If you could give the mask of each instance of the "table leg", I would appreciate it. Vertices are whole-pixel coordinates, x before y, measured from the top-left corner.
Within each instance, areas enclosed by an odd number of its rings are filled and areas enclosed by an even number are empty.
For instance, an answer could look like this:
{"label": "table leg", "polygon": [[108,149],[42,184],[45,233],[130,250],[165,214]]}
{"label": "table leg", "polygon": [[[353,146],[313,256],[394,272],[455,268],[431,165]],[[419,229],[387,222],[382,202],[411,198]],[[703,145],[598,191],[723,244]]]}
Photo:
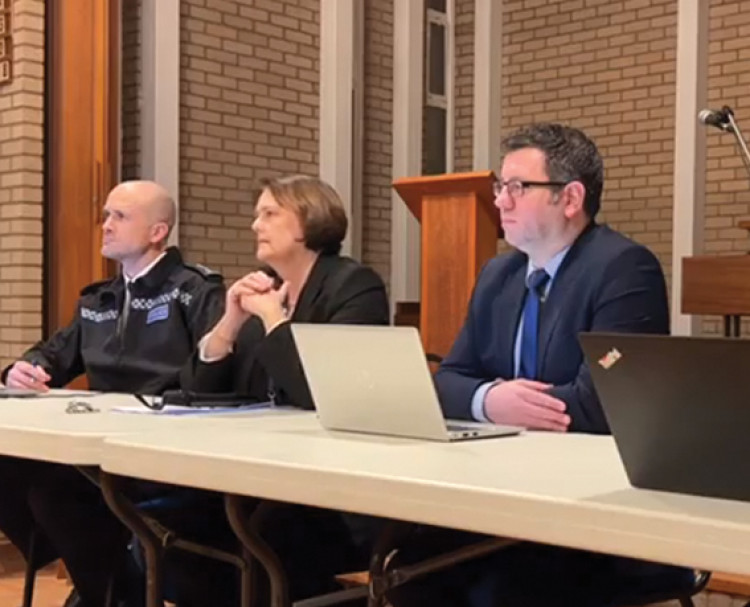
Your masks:
{"label": "table leg", "polygon": [[[276,508],[278,503],[270,500],[260,501],[234,496],[226,496],[228,517],[233,528],[247,550],[252,545],[251,555],[255,557],[251,562],[260,562],[265,569],[271,584],[272,606],[283,605],[292,605],[296,607],[325,607],[348,602],[353,600],[367,597],[369,590],[365,587],[339,590],[293,602],[291,602],[286,574],[281,563],[272,548],[262,539],[261,534],[268,517]],[[254,509],[250,514],[250,506],[257,504]],[[230,515],[230,500],[232,511]],[[239,532],[237,526],[243,530]]]}
{"label": "table leg", "polygon": [[271,607],[291,607],[288,584],[283,567],[278,557],[273,550],[260,536],[259,529],[267,512],[273,508],[273,504],[269,502],[261,502],[255,509],[251,516],[248,506],[257,504],[256,500],[236,495],[226,494],[225,499],[225,508],[230,525],[244,547],[262,566],[269,578],[271,597]]}
{"label": "table leg", "polygon": [[138,539],[143,547],[146,564],[146,607],[164,607],[162,596],[163,576],[162,562],[163,548],[158,537],[140,514],[136,508],[118,489],[118,477],[101,470],[99,477],[99,481],[104,498],[108,506],[112,511],[133,533]]}
{"label": "table leg", "polygon": [[399,521],[389,521],[383,529],[373,551],[370,567],[370,592],[367,607],[383,607],[386,603],[386,593],[391,589],[424,575],[450,567],[466,561],[482,557],[514,544],[516,540],[501,538],[490,538],[426,559],[414,564],[401,566],[389,570],[389,563],[396,552],[399,538],[403,537],[410,524]]}
{"label": "table leg", "polygon": [[38,542],[37,540],[39,533],[36,527],[32,529],[29,538],[29,542],[27,550],[27,562],[25,572],[22,607],[32,607],[34,585],[37,571],[36,562],[36,551]]}
{"label": "table leg", "polygon": [[413,524],[394,520],[390,520],[385,523],[374,545],[370,561],[368,607],[383,607],[386,603],[386,593],[389,589],[388,566],[390,559],[396,552],[400,538],[406,535]]}
{"label": "table leg", "polygon": [[394,587],[429,573],[445,569],[463,562],[486,556],[516,543],[516,541],[502,538],[490,538],[462,548],[424,560],[412,565],[400,567],[391,571],[389,575],[389,587]]}
{"label": "table leg", "polygon": [[294,602],[292,607],[326,607],[368,597],[368,588],[363,587],[361,588],[352,588],[336,591],[323,595]]}

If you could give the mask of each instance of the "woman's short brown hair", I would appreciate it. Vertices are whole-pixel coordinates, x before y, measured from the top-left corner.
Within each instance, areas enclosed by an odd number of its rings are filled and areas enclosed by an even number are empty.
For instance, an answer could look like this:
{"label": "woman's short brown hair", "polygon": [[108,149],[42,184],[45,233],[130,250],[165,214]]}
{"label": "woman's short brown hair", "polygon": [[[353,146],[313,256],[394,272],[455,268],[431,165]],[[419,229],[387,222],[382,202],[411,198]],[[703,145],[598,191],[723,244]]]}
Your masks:
{"label": "woman's short brown hair", "polygon": [[263,190],[268,190],[280,206],[291,210],[297,215],[302,225],[305,245],[308,249],[326,254],[338,254],[347,231],[348,222],[341,198],[333,187],[316,177],[301,175],[262,179],[260,183]]}

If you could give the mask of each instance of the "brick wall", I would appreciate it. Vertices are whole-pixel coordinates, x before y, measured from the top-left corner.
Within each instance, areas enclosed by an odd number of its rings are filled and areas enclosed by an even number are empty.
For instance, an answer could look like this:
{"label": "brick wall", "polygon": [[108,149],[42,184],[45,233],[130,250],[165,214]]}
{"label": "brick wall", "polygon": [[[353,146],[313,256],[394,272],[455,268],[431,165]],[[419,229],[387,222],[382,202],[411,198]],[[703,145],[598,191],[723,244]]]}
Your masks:
{"label": "brick wall", "polygon": [[43,159],[44,17],[44,0],[16,0],[12,5],[13,61],[13,81],[0,87],[0,365],[7,365],[30,344],[41,337],[42,315],[42,245]]}
{"label": "brick wall", "polygon": [[504,4],[503,45],[503,133],[531,121],[548,120],[561,121],[582,128],[594,138],[606,160],[606,172],[602,219],[652,249],[659,257],[667,274],[671,273],[671,240],[674,125],[673,121],[676,42],[676,0],[517,0]]}
{"label": "brick wall", "polygon": [[[705,244],[706,254],[733,254],[744,253],[750,250],[750,238],[748,232],[737,227],[737,221],[750,219],[750,178],[743,165],[739,150],[732,135],[712,128],[706,128],[707,154]],[[710,0],[709,11],[709,50],[708,107],[719,107],[727,104],[734,109],[737,121],[746,134],[750,133],[750,103],[747,96],[750,83],[750,4],[739,0]],[[707,317],[702,325],[705,333],[717,333],[724,330],[718,319]],[[746,334],[750,328],[743,325],[743,330]]]}
{"label": "brick wall", "polygon": [[393,57],[393,0],[365,0],[365,73],[364,77],[365,95],[364,123],[363,226],[363,241],[362,252],[363,262],[374,268],[388,284],[390,276],[391,184],[392,141]]}
{"label": "brick wall", "polygon": [[[319,0],[246,0],[232,1],[184,0],[181,4],[181,243],[189,258],[218,268],[231,280],[254,264],[254,244],[251,230],[253,182],[262,175],[297,172],[317,173]],[[504,4],[503,133],[532,120],[559,120],[581,127],[594,136],[607,160],[603,220],[656,250],[669,275],[671,268],[671,218],[676,0],[510,0]],[[43,0],[15,0],[16,80],[0,92],[0,215],[0,304],[0,358],[7,360],[38,336],[41,323],[41,285]],[[365,0],[365,167],[363,194],[363,259],[387,279],[390,273],[391,160],[393,0]],[[737,220],[750,218],[750,200],[745,173],[730,136],[707,130],[708,148],[706,247],[709,252],[746,251],[750,237],[734,227]],[[750,5],[740,0],[710,0],[709,106],[731,105],[742,122],[750,67]],[[137,177],[140,80],[139,0],[123,2],[123,177]],[[470,170],[473,72],[473,2],[456,0],[456,170]]]}
{"label": "brick wall", "polygon": [[121,149],[121,177],[123,181],[140,178],[140,123],[141,83],[141,20],[142,0],[127,0],[122,3],[122,22],[121,27],[122,37],[121,46],[122,50],[121,101],[121,126],[122,130]]}
{"label": "brick wall", "polygon": [[227,1],[184,0],[180,4],[181,20],[180,171],[180,243],[191,260],[209,265],[231,279],[244,274],[255,264],[253,235],[251,229],[253,206],[252,188],[258,178],[274,174],[302,173],[318,174],[319,0],[257,0]]}
{"label": "brick wall", "polygon": [[454,150],[454,172],[472,171],[473,163],[473,97],[474,75],[474,0],[456,0],[455,7],[455,72],[454,93],[455,97]]}

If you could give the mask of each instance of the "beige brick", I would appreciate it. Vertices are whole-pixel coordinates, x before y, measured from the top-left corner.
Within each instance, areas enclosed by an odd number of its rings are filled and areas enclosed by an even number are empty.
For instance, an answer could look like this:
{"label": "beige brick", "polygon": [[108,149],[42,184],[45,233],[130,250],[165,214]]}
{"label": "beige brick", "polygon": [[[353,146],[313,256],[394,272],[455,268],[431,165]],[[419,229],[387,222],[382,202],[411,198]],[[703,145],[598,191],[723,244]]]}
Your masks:
{"label": "beige brick", "polygon": [[247,18],[254,22],[267,22],[269,19],[269,13],[265,10],[260,9],[255,6],[249,6],[239,5],[239,14],[243,17]]}
{"label": "beige brick", "polygon": [[[187,92],[181,96],[181,167],[181,229],[185,236],[180,243],[187,257],[211,265],[228,277],[244,274],[253,262],[252,207],[252,189],[258,178],[269,174],[270,161],[277,172],[317,172],[317,108],[319,0],[287,0],[282,3],[260,0],[238,2],[224,0],[204,6],[202,0],[182,0],[182,54],[186,59],[181,70],[181,82]],[[300,119],[312,120],[310,125],[300,125]]]}
{"label": "beige brick", "polygon": [[187,2],[184,4],[189,5],[189,17],[192,19],[203,22],[204,24],[211,23],[220,24],[222,19],[220,11],[210,10],[203,8],[196,2]]}
{"label": "beige brick", "polygon": [[[599,141],[606,159],[607,175],[604,203],[608,222],[640,239],[649,240],[669,274],[671,259],[671,234],[669,229],[653,226],[656,209],[672,205],[664,183],[671,183],[673,171],[671,153],[662,149],[662,141],[674,140],[673,124],[665,113],[641,131],[644,115],[661,111],[674,104],[674,80],[668,80],[674,69],[676,1],[655,3],[645,0],[618,2],[552,2],[558,11],[552,18],[561,23],[560,32],[575,41],[562,44],[558,58],[550,51],[549,37],[526,23],[523,14],[532,8],[528,1],[520,0],[505,9],[508,22],[521,24],[511,31],[504,31],[504,48],[522,48],[526,56],[519,60],[512,52],[503,67],[503,132],[526,122],[540,119],[561,120],[583,127]],[[651,197],[649,209],[634,218],[626,207],[635,197]],[[569,64],[551,63],[564,56],[570,58]]]}
{"label": "beige brick", "polygon": [[39,338],[42,324],[42,244],[43,154],[42,135],[44,80],[44,0],[20,0],[14,3],[14,48],[13,63],[14,81],[0,89],[0,212],[0,277],[3,287],[0,291],[0,309],[5,313],[0,321],[4,328],[0,332],[0,350],[5,358],[13,358]]}
{"label": "beige brick", "polygon": [[[189,257],[214,262],[228,275],[239,275],[252,261],[252,234],[230,223],[253,209],[248,193],[255,178],[273,169],[317,172],[319,0],[216,2],[209,7],[201,0],[184,0],[181,9],[182,47],[181,158],[185,176],[181,185],[182,221],[186,235],[184,246]],[[513,0],[504,3],[502,132],[539,118],[565,121],[588,129],[601,143],[608,169],[604,200],[607,220],[653,248],[669,274],[671,266],[671,214],[676,1]],[[387,278],[390,267],[390,174],[393,0],[365,1],[365,84],[363,218],[363,258]],[[749,79],[750,43],[744,26],[750,23],[750,6],[740,0],[705,0],[710,3],[709,105],[743,106]],[[456,0],[454,166],[471,168],[473,93],[473,0]],[[735,150],[717,135],[709,141],[706,216],[733,221],[749,214],[744,172]],[[40,154],[18,151],[17,159],[0,157],[0,171],[23,165],[23,176],[9,180],[11,191],[0,189],[0,211],[23,191],[42,203],[38,185],[27,186],[27,174],[35,165],[22,159]],[[712,251],[736,251],[746,244],[730,224],[707,226],[706,241]],[[40,142],[42,123],[15,123],[19,116],[11,114],[12,126],[0,119],[0,142],[28,136]],[[24,90],[38,94],[17,106],[38,111],[41,88],[40,71],[25,65]],[[232,231],[230,246],[208,236],[207,226]],[[15,106],[0,94],[0,113]],[[137,139],[131,136],[126,145],[137,153]],[[216,39],[240,46],[216,48]],[[240,238],[248,243],[247,254],[241,250]],[[131,117],[130,133],[138,123]]]}
{"label": "beige brick", "polygon": [[[704,232],[705,248],[707,252],[720,253],[735,251],[745,251],[747,247],[747,234],[734,228],[738,220],[748,218],[748,207],[746,193],[746,176],[732,147],[722,143],[719,139],[709,137],[707,154],[710,159],[706,176],[706,223]],[[745,64],[750,57],[750,43],[735,25],[750,17],[750,8],[745,3],[733,1],[710,7],[712,16],[724,12],[732,17],[727,18],[727,24],[715,25],[712,19],[709,37],[709,65],[708,86],[709,96],[714,102],[737,107],[742,105],[747,87],[746,69],[734,68],[735,64]],[[745,85],[740,87],[739,79]]]}
{"label": "beige brick", "polygon": [[222,41],[219,37],[197,32],[189,32],[186,36],[190,43],[191,44],[185,45],[185,54],[203,57],[205,54],[205,49],[202,47],[207,47],[217,49],[221,49],[222,45]]}
{"label": "beige brick", "polygon": [[[238,31],[236,27],[228,27],[224,25],[218,25],[211,23],[207,23],[205,31],[207,35],[215,36],[224,40],[235,40],[238,35]],[[212,7],[212,10],[217,10],[221,11],[221,8],[217,7]]]}

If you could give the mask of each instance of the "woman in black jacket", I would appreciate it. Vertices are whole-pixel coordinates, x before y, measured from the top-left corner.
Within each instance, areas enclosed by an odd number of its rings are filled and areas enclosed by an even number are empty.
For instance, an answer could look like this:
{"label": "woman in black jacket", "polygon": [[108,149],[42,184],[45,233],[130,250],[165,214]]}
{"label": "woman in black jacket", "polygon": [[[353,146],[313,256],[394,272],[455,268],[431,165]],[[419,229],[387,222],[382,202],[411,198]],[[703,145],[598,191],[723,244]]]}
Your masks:
{"label": "woman in black jacket", "polygon": [[[257,259],[267,267],[238,279],[227,292],[225,313],[200,342],[199,347],[181,377],[182,388],[201,393],[233,393],[249,401],[269,401],[313,410],[314,406],[290,329],[290,322],[387,325],[390,319],[385,284],[373,270],[339,254],[348,224],[341,200],[332,187],[315,177],[295,176],[265,181],[255,209],[253,228],[257,238]],[[365,567],[368,561],[367,550],[354,539],[370,527],[370,519],[304,506],[289,505],[277,508],[264,524],[263,535],[280,559],[289,576],[293,600],[336,589],[333,575],[353,567]],[[170,568],[179,607],[231,605],[237,585],[232,583],[227,567],[177,554]],[[192,503],[185,506],[180,516],[168,515],[165,524],[182,535],[231,548],[235,543],[223,517],[220,495],[188,490]],[[262,597],[267,588],[256,588]]]}
{"label": "woman in black jacket", "polygon": [[384,283],[373,270],[339,254],[347,227],[347,219],[340,198],[332,187],[315,177],[294,176],[285,178],[266,180],[256,205],[253,227],[257,240],[257,257],[268,269],[250,273],[235,282],[227,293],[225,314],[200,343],[200,348],[182,374],[182,387],[196,392],[235,393],[254,401],[272,400],[278,404],[289,404],[308,409],[314,408],[288,322],[348,324],[389,324],[388,302]]}

